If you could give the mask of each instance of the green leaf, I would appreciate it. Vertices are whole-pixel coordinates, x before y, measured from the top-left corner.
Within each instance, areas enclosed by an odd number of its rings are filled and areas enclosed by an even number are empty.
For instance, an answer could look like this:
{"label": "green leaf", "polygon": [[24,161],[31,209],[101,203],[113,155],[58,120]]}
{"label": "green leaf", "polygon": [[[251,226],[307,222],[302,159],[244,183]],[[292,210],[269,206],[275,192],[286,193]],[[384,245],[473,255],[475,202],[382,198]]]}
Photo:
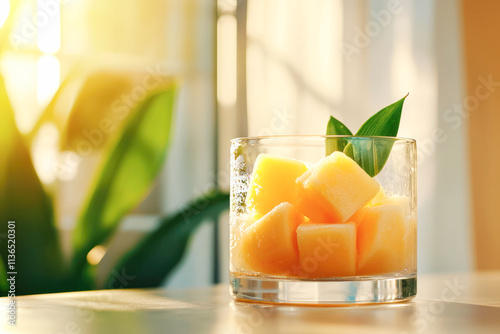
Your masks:
{"label": "green leaf", "polygon": [[16,126],[14,116],[2,78],[0,77],[0,219],[0,252],[4,264],[8,265],[8,221],[15,221],[15,269],[8,268],[7,272],[12,271],[18,272],[16,279],[16,294],[41,293],[59,291],[62,287],[62,280],[65,275],[57,230],[54,223],[53,207],[50,199],[45,192],[35,170],[28,150],[21,135]]}
{"label": "green leaf", "polygon": [[394,103],[382,109],[367,120],[360,128],[356,133],[355,136],[377,136],[396,137],[398,132],[402,110],[403,104],[408,94],[406,96]]}
{"label": "green leaf", "polygon": [[379,139],[375,140],[367,138],[355,138],[358,137],[396,137],[398,132],[402,112],[403,104],[408,94],[406,96],[394,103],[384,108],[368,119],[360,128],[356,133],[354,137],[349,140],[349,144],[344,149],[344,153],[352,158],[372,177],[378,175],[384,166],[391,152],[395,140],[387,139]]}
{"label": "green leaf", "polygon": [[[116,229],[124,215],[140,203],[152,186],[162,167],[171,138],[174,105],[177,89],[175,84],[171,84],[168,89],[154,93],[147,97],[128,120],[121,136],[111,150],[101,169],[98,170],[95,185],[91,187],[88,199],[82,211],[73,235],[73,241],[74,253],[72,267],[73,275],[77,276],[83,272],[86,265],[86,255],[93,247],[106,241]],[[85,281],[86,277],[79,277]]]}
{"label": "green leaf", "polygon": [[204,221],[211,218],[215,218],[222,212],[229,208],[229,194],[215,190],[191,202],[187,207],[175,214],[161,221],[160,227],[145,238],[113,268],[105,287],[112,288],[117,288],[116,275],[125,275],[131,279],[120,286],[128,288],[153,287],[160,285],[182,258],[187,246],[189,238],[193,231]]}
{"label": "green leaf", "polygon": [[[132,117],[132,111],[138,101],[131,97],[132,92],[136,92],[136,88],[144,85],[143,80],[149,74],[132,70],[121,69],[119,70],[103,69],[105,70],[94,70],[86,74],[78,88],[78,92],[72,105],[61,137],[60,148],[74,150],[80,142],[91,140],[94,147],[105,147],[108,140],[113,139],[113,135],[99,136],[92,135],[92,129],[100,129],[103,120],[112,124],[114,128],[119,128],[127,121],[127,117]],[[159,84],[165,81],[168,85],[171,81],[170,78],[157,75]],[[89,137],[95,137],[90,140]]]}
{"label": "green leaf", "polygon": [[387,160],[395,140],[388,138],[376,138],[378,139],[363,137],[351,137],[344,150],[345,154],[350,157],[372,177],[378,175],[384,166]]}
{"label": "green leaf", "polygon": [[0,258],[0,294],[3,296],[7,295],[9,293],[7,293],[9,289],[9,283],[7,280],[6,268],[5,263],[4,265],[1,255]]}
{"label": "green leaf", "polygon": [[[327,126],[327,130],[326,135],[347,135],[352,136],[352,132],[341,122],[332,116],[331,116]],[[326,155],[330,155],[333,151],[342,151],[347,143],[344,138],[326,138]]]}

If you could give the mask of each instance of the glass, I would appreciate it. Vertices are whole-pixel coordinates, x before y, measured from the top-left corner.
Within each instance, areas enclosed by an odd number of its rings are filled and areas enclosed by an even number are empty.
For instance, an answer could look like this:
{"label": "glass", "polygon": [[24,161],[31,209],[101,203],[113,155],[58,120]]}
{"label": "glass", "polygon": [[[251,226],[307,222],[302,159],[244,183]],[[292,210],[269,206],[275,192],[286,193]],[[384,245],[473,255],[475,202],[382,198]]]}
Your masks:
{"label": "glass", "polygon": [[[230,285],[233,296],[240,300],[293,304],[345,304],[391,302],[408,300],[416,295],[416,214],[416,142],[412,139],[379,137],[325,136],[270,136],[232,139],[231,145],[230,269]],[[340,151],[329,154],[334,148]]]}

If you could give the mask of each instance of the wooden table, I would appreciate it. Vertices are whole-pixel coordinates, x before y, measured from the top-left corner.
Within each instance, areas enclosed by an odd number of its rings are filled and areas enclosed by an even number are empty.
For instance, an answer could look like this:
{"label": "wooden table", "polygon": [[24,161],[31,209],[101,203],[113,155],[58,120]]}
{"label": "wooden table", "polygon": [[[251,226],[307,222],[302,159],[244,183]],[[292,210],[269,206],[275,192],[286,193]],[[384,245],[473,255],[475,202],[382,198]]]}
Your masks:
{"label": "wooden table", "polygon": [[[2,333],[49,333],[53,334],[70,333],[203,333],[231,334],[266,333],[426,333],[500,333],[500,272],[447,275],[419,276],[418,297],[409,303],[374,306],[340,307],[298,307],[249,304],[233,301],[229,295],[227,285],[197,290],[110,290],[17,297],[17,326],[8,326],[6,311],[0,313]],[[1,298],[0,302],[5,308],[8,298]]]}

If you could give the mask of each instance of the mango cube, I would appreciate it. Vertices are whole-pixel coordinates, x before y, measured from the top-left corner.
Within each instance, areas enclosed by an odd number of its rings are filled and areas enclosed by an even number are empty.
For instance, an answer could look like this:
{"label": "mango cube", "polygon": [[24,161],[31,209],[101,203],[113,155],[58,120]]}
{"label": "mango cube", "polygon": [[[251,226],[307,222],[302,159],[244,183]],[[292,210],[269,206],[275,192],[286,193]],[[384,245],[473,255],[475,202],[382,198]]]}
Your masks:
{"label": "mango cube", "polygon": [[296,210],[292,204],[284,202],[278,205],[263,217],[246,228],[242,235],[240,251],[246,266],[252,270],[258,272],[275,275],[292,275],[295,268],[299,268],[298,261],[297,237],[296,230],[299,225],[305,222],[305,217]]}
{"label": "mango cube", "polygon": [[299,259],[303,276],[314,278],[323,278],[355,275],[356,269],[356,227],[353,223],[339,224],[303,223],[297,229],[297,238],[299,253]]}
{"label": "mango cube", "polygon": [[365,205],[368,206],[376,206],[381,205],[383,204],[383,200],[387,197],[383,188],[380,186],[379,190],[375,196]]}
{"label": "mango cube", "polygon": [[406,240],[408,226],[406,220],[403,209],[398,205],[382,205],[380,206],[363,208],[361,213],[356,214],[361,220],[357,222],[357,246],[358,254],[357,275],[368,275],[395,272],[404,270],[407,264],[406,256],[407,254],[407,244]]}
{"label": "mango cube", "polygon": [[389,205],[395,205],[400,206],[403,210],[405,217],[408,217],[410,214],[410,201],[408,197],[404,196],[393,195],[385,198],[382,202],[382,204]]}
{"label": "mango cube", "polygon": [[327,201],[315,188],[305,188],[304,183],[312,173],[312,168],[303,174],[295,181],[299,187],[298,198],[296,206],[299,211],[314,222],[323,223],[333,222],[336,219],[334,214],[332,214]]}
{"label": "mango cube", "polygon": [[409,198],[405,196],[393,195],[387,196],[385,193],[384,194],[382,188],[377,194],[371,201],[367,203],[365,207],[361,208],[348,220],[358,222],[362,219],[361,217],[365,212],[364,208],[367,207],[375,207],[383,205],[393,205],[400,206],[403,210],[405,217],[409,217],[411,212],[410,207],[410,202]]}
{"label": "mango cube", "polygon": [[260,154],[256,160],[249,187],[246,200],[246,204],[249,211],[257,214],[264,215],[281,203],[286,202],[296,204],[298,196],[298,186],[294,181],[308,169],[305,163],[298,160],[265,154]]}
{"label": "mango cube", "polygon": [[[347,221],[356,211],[362,207],[376,195],[380,187],[379,183],[373,179],[354,161],[341,152],[333,152],[331,155],[324,158],[317,164],[303,183],[301,191],[305,193],[304,197],[309,199],[309,203],[316,201],[321,213],[321,217],[328,217],[329,221],[324,222],[334,223],[342,223]],[[314,221],[314,217],[309,217]],[[301,207],[307,206],[303,204]]]}

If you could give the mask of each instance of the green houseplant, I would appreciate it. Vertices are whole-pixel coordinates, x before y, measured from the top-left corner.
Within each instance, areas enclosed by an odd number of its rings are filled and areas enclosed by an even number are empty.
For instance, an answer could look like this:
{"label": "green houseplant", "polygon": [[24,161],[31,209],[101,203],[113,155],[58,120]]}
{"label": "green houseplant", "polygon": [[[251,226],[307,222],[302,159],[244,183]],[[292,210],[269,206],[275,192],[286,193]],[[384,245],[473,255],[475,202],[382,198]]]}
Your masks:
{"label": "green houseplant", "polygon": [[[71,254],[69,259],[63,253],[60,243],[60,234],[51,191],[44,186],[36,172],[30,152],[38,130],[48,121],[55,125],[61,135],[61,150],[68,150],[84,129],[93,129],[96,116],[110,108],[111,100],[103,101],[133,87],[134,82],[129,80],[128,73],[94,76],[94,82],[79,90],[79,98],[86,108],[72,108],[67,119],[61,120],[55,111],[68,86],[79,80],[80,68],[69,73],[30,133],[21,134],[16,125],[13,109],[8,97],[3,78],[0,72],[0,294],[5,295],[9,288],[6,280],[7,272],[16,271],[16,295],[80,290],[96,288],[96,268],[86,260],[87,253],[96,246],[107,242],[117,230],[124,216],[142,201],[151,188],[163,165],[172,137],[172,123],[178,84],[170,82],[160,84],[126,110],[128,114],[110,137],[98,149],[102,156],[102,162],[95,172],[82,206],[79,211],[71,240]],[[130,279],[119,287],[149,287],[158,286],[179,262],[187,246],[190,235],[202,222],[216,217],[229,206],[229,194],[214,189],[189,203],[182,210],[160,219],[158,227],[152,231],[115,263],[104,284],[104,288],[115,288],[116,273],[125,273]],[[23,0],[10,0],[10,13],[0,29],[0,54],[9,49],[9,35],[22,8]],[[15,221],[15,261],[9,263],[9,249],[7,245],[8,221]]]}
{"label": "green houseplant", "polygon": [[[142,201],[152,186],[161,169],[170,143],[177,85],[171,82],[160,86],[146,95],[134,108],[105,150],[103,161],[97,171],[76,223],[72,238],[72,255],[70,261],[65,260],[61,250],[55,215],[51,196],[46,192],[38,177],[29,153],[30,135],[25,137],[17,129],[12,108],[8,98],[3,79],[0,78],[0,178],[0,234],[7,236],[7,221],[16,221],[15,269],[18,274],[16,278],[16,294],[27,294],[91,289],[95,288],[95,268],[86,261],[87,253],[96,246],[106,242],[116,232],[123,217]],[[115,273],[125,272],[128,277],[134,277],[126,283],[126,288],[158,286],[179,262],[186,248],[191,232],[204,220],[215,217],[229,207],[229,195],[215,189],[190,203],[181,211],[160,219],[159,227],[150,233],[121,259],[115,264],[104,287],[114,287]],[[9,266],[9,251],[6,243],[1,243],[0,290],[3,295],[7,293],[6,273],[13,270]],[[77,108],[72,111],[69,119],[80,116]],[[44,114],[50,114],[51,103]],[[59,98],[59,91],[53,99]],[[60,89],[64,89],[64,82]]]}

